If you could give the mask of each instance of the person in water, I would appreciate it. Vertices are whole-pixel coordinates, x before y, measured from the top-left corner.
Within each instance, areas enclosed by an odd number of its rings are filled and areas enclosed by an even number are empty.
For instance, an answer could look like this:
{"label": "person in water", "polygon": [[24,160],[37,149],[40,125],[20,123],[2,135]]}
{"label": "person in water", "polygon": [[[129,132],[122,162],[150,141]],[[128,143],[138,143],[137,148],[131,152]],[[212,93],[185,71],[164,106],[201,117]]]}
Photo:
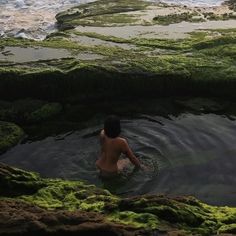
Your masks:
{"label": "person in water", "polygon": [[[96,161],[96,165],[100,171],[101,175],[105,176],[109,176],[116,175],[122,171],[128,164],[129,160],[135,167],[141,168],[141,164],[137,157],[133,153],[128,144],[126,139],[119,137],[121,131],[120,120],[115,116],[109,116],[104,123],[104,129],[100,132],[101,153],[98,160]],[[125,154],[129,159],[125,159],[119,160],[120,154]]]}

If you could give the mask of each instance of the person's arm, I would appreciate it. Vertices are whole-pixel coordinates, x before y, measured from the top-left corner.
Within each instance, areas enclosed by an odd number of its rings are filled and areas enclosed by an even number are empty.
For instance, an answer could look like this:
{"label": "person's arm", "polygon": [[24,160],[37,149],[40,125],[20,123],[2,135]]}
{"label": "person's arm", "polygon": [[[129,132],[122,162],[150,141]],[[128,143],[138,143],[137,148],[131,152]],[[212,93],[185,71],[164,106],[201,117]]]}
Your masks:
{"label": "person's arm", "polygon": [[124,140],[123,143],[123,151],[122,151],[129,159],[134,166],[135,164],[135,166],[140,168],[141,166],[141,164],[137,157],[134,155],[128,144],[126,140]]}

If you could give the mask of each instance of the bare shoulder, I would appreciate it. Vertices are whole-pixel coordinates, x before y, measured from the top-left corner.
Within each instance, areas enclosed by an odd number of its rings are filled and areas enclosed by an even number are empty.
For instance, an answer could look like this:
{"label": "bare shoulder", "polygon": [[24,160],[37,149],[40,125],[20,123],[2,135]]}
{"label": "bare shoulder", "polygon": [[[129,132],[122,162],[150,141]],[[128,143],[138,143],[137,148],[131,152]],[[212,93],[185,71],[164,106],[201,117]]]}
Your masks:
{"label": "bare shoulder", "polygon": [[126,139],[124,138],[118,137],[117,139],[120,143],[125,144],[127,143]]}
{"label": "bare shoulder", "polygon": [[105,135],[104,130],[101,130],[100,135],[100,139],[103,140],[105,139]]}
{"label": "bare shoulder", "polygon": [[104,129],[102,129],[100,133],[100,136],[103,137],[105,136]]}
{"label": "bare shoulder", "polygon": [[122,148],[122,150],[126,150],[128,145],[127,140],[124,138],[120,138],[119,136],[118,140],[119,144]]}

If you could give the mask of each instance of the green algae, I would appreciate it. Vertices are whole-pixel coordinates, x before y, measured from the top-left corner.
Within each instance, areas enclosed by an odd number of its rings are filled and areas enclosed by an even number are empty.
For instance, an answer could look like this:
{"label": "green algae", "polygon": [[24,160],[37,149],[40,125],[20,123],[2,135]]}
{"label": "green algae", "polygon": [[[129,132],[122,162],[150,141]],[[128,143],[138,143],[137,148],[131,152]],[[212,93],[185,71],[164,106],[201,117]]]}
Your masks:
{"label": "green algae", "polygon": [[4,152],[5,151],[19,142],[23,137],[24,133],[22,129],[18,126],[12,123],[0,121],[0,153]]}
{"label": "green algae", "polygon": [[233,13],[232,12],[228,13],[220,14],[216,14],[212,12],[208,12],[210,13],[203,13],[204,16],[206,20],[210,20],[214,21],[221,20],[225,20],[236,19],[236,15]]}
{"label": "green algae", "polygon": [[54,34],[56,35],[52,35],[46,39],[42,41],[38,41],[27,39],[9,38],[5,38],[0,40],[0,47],[12,46],[27,47],[37,47],[37,46],[53,48],[60,48],[73,50],[74,49],[82,51],[86,50],[89,48],[87,46],[81,45],[75,42],[71,41],[66,37],[68,36],[63,35],[63,37],[59,36],[57,35],[59,34]]}
{"label": "green algae", "polygon": [[134,226],[138,228],[146,228],[157,229],[159,225],[159,221],[157,217],[155,215],[148,213],[136,213],[132,211],[123,211],[121,212],[116,212],[110,215],[108,215],[107,219],[115,222]]}
{"label": "green algae", "polygon": [[[125,64],[120,64],[119,67],[110,64],[110,61],[105,61],[93,63],[77,63],[72,60],[63,61],[64,65],[56,64],[57,68],[47,69],[39,69],[34,72],[30,69],[29,73],[25,74],[25,68],[13,72],[12,67],[0,73],[2,78],[8,77],[5,81],[1,79],[2,87],[4,90],[4,85],[12,84],[15,80],[15,89],[20,86],[16,93],[9,90],[5,96],[12,94],[13,97],[21,93],[25,92],[24,86],[28,83],[32,84],[36,83],[37,86],[32,87],[32,91],[27,91],[28,96],[42,96],[44,93],[49,100],[52,95],[54,98],[61,97],[67,97],[75,93],[76,91],[85,94],[92,90],[96,96],[95,84],[99,84],[100,90],[104,90],[104,95],[108,94],[110,86],[117,86],[115,92],[123,91],[123,95],[129,91],[134,94],[140,92],[153,94],[155,85],[158,92],[164,85],[167,86],[169,82],[180,89],[175,91],[181,94],[181,86],[183,86],[182,91],[190,84],[192,89],[199,90],[200,85],[194,88],[193,86],[196,82],[216,84],[226,80],[234,82],[235,72],[235,60],[226,57],[210,56],[196,52],[195,55],[162,55],[154,57],[146,57],[145,59],[139,54],[134,55],[130,54],[126,56]],[[125,50],[117,50],[116,60],[120,52],[122,57]],[[216,88],[212,92],[216,94],[222,92]],[[17,81],[17,77],[24,77],[24,83],[21,83],[22,79]],[[64,67],[67,71],[62,72],[61,69]],[[112,54],[114,50],[105,52]],[[127,81],[126,86],[124,86],[123,81]],[[102,47],[95,49],[100,51]],[[53,83],[58,85],[53,87]],[[2,97],[5,93],[3,89]],[[41,77],[49,78],[46,80]],[[136,78],[134,81],[132,78]],[[170,81],[168,78],[172,78]]]}
{"label": "green algae", "polygon": [[76,19],[71,21],[70,24],[74,25],[91,26],[97,26],[95,27],[104,26],[120,26],[128,24],[134,24],[136,23],[138,19],[134,16],[132,15],[122,14],[118,13],[120,14],[110,14],[100,15],[89,17],[84,18],[80,19]]}
{"label": "green algae", "polygon": [[221,233],[225,233],[236,234],[236,223],[234,224],[233,224],[221,226],[218,232]]}
{"label": "green algae", "polygon": [[99,20],[99,24],[105,23],[107,22],[103,20],[103,16],[108,22],[117,23],[132,22],[132,16],[119,15],[119,13],[126,12],[141,10],[145,9],[150,3],[140,0],[136,1],[132,0],[125,0],[113,1],[101,0],[94,3],[83,4],[77,7],[74,7],[64,12],[57,14],[56,18],[59,24],[59,27],[64,28],[68,28],[68,24],[69,25],[73,26],[87,23],[92,24],[97,24],[95,20]]}
{"label": "green algae", "polygon": [[235,44],[236,36],[234,30],[213,30],[209,31],[196,31],[191,33],[189,38],[179,39],[175,40],[171,39],[146,38],[134,38],[130,40],[132,43],[138,46],[142,46],[154,48],[160,48],[165,49],[176,50],[176,52],[195,52],[195,50],[208,49],[206,48],[211,49],[218,46],[223,45],[226,47],[231,44]]}
{"label": "green algae", "polygon": [[72,182],[56,180],[46,180],[45,183],[47,185],[43,188],[39,189],[37,193],[31,196],[22,196],[21,199],[47,209],[62,209],[73,210],[77,209],[80,203],[80,201],[71,193],[74,192],[81,187],[82,183],[78,182]]}
{"label": "green algae", "polygon": [[152,7],[156,7],[157,10],[161,8],[171,8],[174,6],[163,3],[157,3],[145,1],[137,0],[139,1],[130,1],[124,0],[114,1],[100,0],[97,1],[80,5],[81,6],[74,7],[66,11],[59,13],[56,17],[60,29],[63,30],[72,29],[79,25],[84,26],[110,26],[133,25],[152,25],[156,24],[165,25],[176,23],[179,23],[184,21],[191,22],[201,22],[209,20],[224,20],[235,19],[235,14],[231,12],[227,13],[219,14],[212,12],[207,12],[199,13],[199,8],[198,10],[194,10],[186,8],[188,11],[181,12],[183,8],[179,7],[180,13],[173,13],[165,15],[158,15],[153,18],[153,20],[140,20],[139,14],[133,14],[139,12],[137,13],[143,12],[147,14]]}
{"label": "green algae", "polygon": [[32,194],[36,192],[41,188],[45,186],[45,184],[42,180],[37,173],[29,172],[17,168],[13,168],[3,164],[0,164],[1,165],[0,170],[0,196],[7,197],[15,197],[26,194]]}
{"label": "green algae", "polygon": [[65,209],[71,211],[78,209],[86,211],[92,211],[103,212],[107,210],[110,206],[118,201],[118,198],[114,197],[106,190],[98,189],[93,185],[89,185],[82,182],[76,181],[55,180],[51,179],[46,179],[45,182],[46,186],[33,195],[29,196],[23,196],[19,198],[29,202],[30,202],[44,208],[49,209]]}
{"label": "green algae", "polygon": [[[142,95],[149,97],[172,95],[176,95],[221,96],[225,96],[234,99],[235,77],[236,72],[235,55],[235,40],[236,36],[235,31],[223,30],[201,31],[192,33],[189,38],[175,40],[150,38],[135,38],[126,40],[119,38],[107,36],[103,36],[95,33],[82,33],[75,30],[70,30],[65,32],[68,35],[85,35],[90,37],[118,43],[127,43],[138,47],[134,50],[125,50],[121,48],[98,45],[90,46],[86,45],[82,45],[74,41],[69,37],[53,36],[43,41],[39,42],[27,40],[11,39],[1,39],[0,43],[2,46],[11,44],[15,45],[30,46],[41,46],[57,48],[64,48],[73,51],[74,58],[48,60],[46,61],[32,62],[20,64],[4,63],[0,68],[0,97],[3,99],[18,99],[24,97],[29,97],[64,102],[72,97],[77,98],[78,101],[87,98],[92,97],[96,99],[101,98],[110,98],[115,96],[133,97]],[[77,53],[93,53],[104,56],[101,60],[81,61],[76,58]],[[221,89],[224,85],[225,89]]]}
{"label": "green algae", "polygon": [[176,14],[172,14],[161,16],[163,15],[159,15],[153,18],[153,20],[155,24],[166,25],[177,23],[179,23],[183,21],[192,22],[203,22],[206,20],[201,17],[195,17],[197,16],[201,16],[196,12],[191,13],[189,12],[182,12],[184,13]]}

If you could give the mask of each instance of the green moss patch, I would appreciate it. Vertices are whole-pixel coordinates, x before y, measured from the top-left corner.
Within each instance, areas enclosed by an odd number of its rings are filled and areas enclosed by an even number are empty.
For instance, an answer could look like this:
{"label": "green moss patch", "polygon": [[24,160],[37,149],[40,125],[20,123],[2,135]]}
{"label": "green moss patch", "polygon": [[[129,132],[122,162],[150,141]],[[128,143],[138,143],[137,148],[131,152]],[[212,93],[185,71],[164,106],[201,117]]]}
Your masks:
{"label": "green moss patch", "polygon": [[140,0],[136,1],[132,0],[131,1],[125,0],[113,1],[101,0],[94,2],[80,5],[80,6],[72,8],[64,12],[60,13],[56,16],[60,28],[64,29],[76,26],[77,25],[97,25],[110,24],[131,23],[135,21],[132,16],[127,15],[123,15],[120,13],[141,10],[145,9],[150,3]]}
{"label": "green moss patch", "polygon": [[182,12],[184,13],[176,14],[170,14],[162,16],[163,15],[159,15],[153,18],[154,23],[157,24],[163,25],[167,25],[175,23],[179,23],[183,21],[192,22],[204,22],[205,20],[204,18],[200,17],[200,15],[196,12],[192,13],[188,12]]}
{"label": "green moss patch", "polygon": [[148,213],[136,213],[132,211],[121,211],[123,212],[118,212],[108,216],[107,219],[115,222],[130,225],[132,225],[138,228],[146,228],[157,229],[159,225],[159,223],[158,219],[154,214]]}
{"label": "green moss patch", "polygon": [[219,233],[223,233],[236,234],[236,224],[231,224],[229,225],[225,225],[221,227],[220,226]]}
{"label": "green moss patch", "polygon": [[70,181],[56,180],[50,179],[44,181],[46,185],[45,187],[40,189],[38,192],[31,196],[25,196],[19,197],[26,201],[47,209],[64,209],[72,211],[78,209],[86,211],[90,211],[103,212],[109,209],[114,207],[118,200],[116,197],[111,195],[108,191],[96,188],[94,185],[86,185],[85,183],[77,181]]}
{"label": "green moss patch", "polygon": [[18,126],[12,123],[0,121],[0,153],[4,152],[5,151],[19,142],[22,138],[24,134],[23,130]]}

